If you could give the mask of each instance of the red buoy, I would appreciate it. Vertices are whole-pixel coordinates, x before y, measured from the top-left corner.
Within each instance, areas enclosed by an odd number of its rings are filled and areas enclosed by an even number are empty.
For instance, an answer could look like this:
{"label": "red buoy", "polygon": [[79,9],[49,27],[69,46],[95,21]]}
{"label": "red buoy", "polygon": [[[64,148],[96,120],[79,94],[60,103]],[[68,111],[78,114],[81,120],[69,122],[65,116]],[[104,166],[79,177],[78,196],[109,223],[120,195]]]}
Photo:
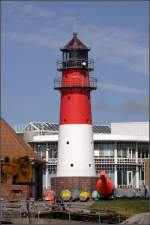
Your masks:
{"label": "red buoy", "polygon": [[105,171],[101,171],[99,175],[100,175],[100,177],[97,182],[96,184],[96,188],[98,192],[99,192],[101,196],[105,198],[109,197],[113,194],[114,188],[114,187],[113,183],[111,179],[107,177]]}

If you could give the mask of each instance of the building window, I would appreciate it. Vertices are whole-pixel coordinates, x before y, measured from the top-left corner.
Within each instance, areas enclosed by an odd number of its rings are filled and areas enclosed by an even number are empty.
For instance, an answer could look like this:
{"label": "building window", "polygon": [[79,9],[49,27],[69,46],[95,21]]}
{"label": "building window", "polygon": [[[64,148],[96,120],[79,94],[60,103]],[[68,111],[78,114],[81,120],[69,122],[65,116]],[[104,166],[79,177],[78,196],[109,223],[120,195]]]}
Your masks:
{"label": "building window", "polygon": [[48,153],[48,157],[51,158],[57,158],[58,147],[58,143],[56,142],[49,142],[51,143],[47,143],[46,147],[48,148],[46,149],[49,149]]}
{"label": "building window", "polygon": [[117,175],[118,185],[123,186],[125,185],[126,187],[127,183],[127,171],[122,170],[118,170],[120,171],[117,171]]}
{"label": "building window", "polygon": [[117,154],[118,157],[122,158],[126,158],[127,156],[127,151],[124,149],[118,149]]}
{"label": "building window", "polygon": [[110,142],[100,142],[96,141],[98,142],[94,142],[94,149],[97,153],[98,156],[98,150],[99,152],[99,156],[102,157],[114,157],[114,143]]}
{"label": "building window", "polygon": [[98,157],[99,155],[99,151],[97,150],[94,151],[94,156]]}
{"label": "building window", "polygon": [[46,144],[44,143],[38,143],[36,147],[36,151],[39,156],[43,158],[46,158]]}
{"label": "building window", "polygon": [[138,150],[138,158],[148,158],[149,147],[148,143],[138,143],[138,148],[137,146]]}
{"label": "building window", "polygon": [[135,143],[129,142],[118,142],[117,145],[117,156],[123,158],[133,158],[134,154],[135,154],[135,150],[136,146]]}
{"label": "building window", "polygon": [[48,165],[48,170],[49,174],[56,174],[57,166],[55,165]]}
{"label": "building window", "polygon": [[114,180],[114,164],[108,164],[110,165],[106,164],[98,164],[97,163],[95,164],[96,172],[97,176],[99,174],[101,170],[105,170],[106,174],[110,177],[111,177],[112,180]]}

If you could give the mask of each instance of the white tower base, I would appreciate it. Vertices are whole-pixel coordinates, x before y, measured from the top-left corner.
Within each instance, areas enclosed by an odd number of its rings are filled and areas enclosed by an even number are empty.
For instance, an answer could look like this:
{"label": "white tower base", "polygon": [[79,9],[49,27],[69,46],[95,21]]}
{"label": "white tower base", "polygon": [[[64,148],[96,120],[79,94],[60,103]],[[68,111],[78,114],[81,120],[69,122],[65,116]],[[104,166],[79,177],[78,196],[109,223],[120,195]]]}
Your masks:
{"label": "white tower base", "polygon": [[86,124],[71,124],[67,125],[60,125],[59,128],[59,137],[58,154],[57,175],[57,177],[74,177],[72,176],[79,177],[96,177],[94,160],[93,139],[93,136],[92,125]]}

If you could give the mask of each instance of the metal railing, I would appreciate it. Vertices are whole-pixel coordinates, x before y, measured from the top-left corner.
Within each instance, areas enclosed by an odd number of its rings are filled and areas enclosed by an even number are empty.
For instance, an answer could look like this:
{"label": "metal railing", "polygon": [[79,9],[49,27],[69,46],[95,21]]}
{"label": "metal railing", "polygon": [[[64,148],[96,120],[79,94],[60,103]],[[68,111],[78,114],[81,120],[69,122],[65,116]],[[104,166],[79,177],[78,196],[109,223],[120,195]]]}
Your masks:
{"label": "metal railing", "polygon": [[57,165],[58,158],[57,160],[57,158],[48,158],[48,165]]}
{"label": "metal railing", "polygon": [[[144,159],[139,158],[136,162],[136,159],[135,158],[129,159],[131,158],[117,158],[117,164],[131,164],[129,165],[138,164],[142,164],[144,163]],[[94,161],[95,159],[95,163],[96,165],[99,164],[115,164],[115,158],[113,157],[105,157],[95,156]],[[48,164],[51,165],[57,165],[57,163],[58,159],[56,158],[49,158],[48,160]]]}
{"label": "metal railing", "polygon": [[136,164],[137,163],[135,158],[117,158],[117,163],[120,164]]}
{"label": "metal railing", "polygon": [[85,69],[89,71],[95,70],[94,69],[94,60],[92,59],[87,59],[89,60],[83,59],[72,59],[68,60],[58,60],[57,63],[57,70],[60,71],[64,70],[65,69],[77,68],[81,69]]}
{"label": "metal railing", "polygon": [[97,156],[99,157],[95,157],[95,164],[114,164],[115,163],[115,159],[112,157],[107,157],[109,158],[105,157],[101,157]]}
{"label": "metal railing", "polygon": [[119,185],[116,187],[123,189],[128,189],[133,188],[138,189],[135,187],[137,186],[132,184],[130,185]]}
{"label": "metal railing", "polygon": [[145,159],[149,159],[147,158],[138,158],[137,162],[138,160],[138,164],[143,164],[144,166],[144,163]]}
{"label": "metal railing", "polygon": [[91,77],[90,78],[86,80],[82,78],[75,78],[67,79],[63,79],[60,77],[54,79],[54,89],[70,88],[89,88],[91,90],[95,90],[97,87],[97,78]]}

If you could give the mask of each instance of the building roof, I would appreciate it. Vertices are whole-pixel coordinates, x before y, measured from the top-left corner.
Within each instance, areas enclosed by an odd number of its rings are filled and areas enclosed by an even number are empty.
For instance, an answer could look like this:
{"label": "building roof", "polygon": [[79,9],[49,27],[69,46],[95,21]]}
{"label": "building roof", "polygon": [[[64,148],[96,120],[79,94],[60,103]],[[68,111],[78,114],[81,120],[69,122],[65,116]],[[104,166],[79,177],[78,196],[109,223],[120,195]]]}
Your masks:
{"label": "building roof", "polygon": [[46,162],[34,152],[31,147],[28,146],[15,132],[6,122],[4,119],[0,118],[0,151],[1,159],[5,158],[6,156],[19,157],[28,156],[28,157],[43,163]]}
{"label": "building roof", "polygon": [[[55,123],[41,122],[31,122],[24,127],[24,131],[37,131],[41,132],[39,131],[48,132],[49,130],[49,133],[58,133],[59,129],[59,124]],[[96,133],[107,133],[107,134],[111,133],[111,130],[110,126],[106,125],[93,125],[93,132]]]}
{"label": "building roof", "polygon": [[70,41],[62,48],[61,49],[62,51],[65,50],[79,49],[82,50],[89,50],[89,49],[86,45],[81,42],[77,36],[77,33],[73,33],[73,38],[70,40],[72,41]]}
{"label": "building roof", "polygon": [[[109,125],[93,125],[93,137],[94,141],[132,141],[149,142],[149,136],[147,130],[149,123],[148,122],[144,123],[134,123],[132,124],[137,126],[132,130],[130,127],[125,128],[125,124],[129,124],[127,123],[121,123],[120,122],[118,126],[115,122],[115,125],[112,122],[111,126]],[[32,142],[37,142],[42,141],[40,142],[49,141],[58,141],[59,126],[60,125],[56,123],[40,122],[31,122],[26,125],[22,131],[16,129],[17,134],[18,133],[23,132],[21,133],[27,134],[27,140]],[[118,129],[115,133],[114,126],[115,126],[119,127],[119,131]],[[143,129],[145,130],[147,131],[143,131]],[[139,134],[139,130],[141,131]],[[28,135],[29,131],[30,135]],[[137,130],[136,132],[134,131]]]}
{"label": "building roof", "polygon": [[111,132],[111,130],[110,126],[106,125],[93,125],[93,133],[105,133],[110,134]]}

